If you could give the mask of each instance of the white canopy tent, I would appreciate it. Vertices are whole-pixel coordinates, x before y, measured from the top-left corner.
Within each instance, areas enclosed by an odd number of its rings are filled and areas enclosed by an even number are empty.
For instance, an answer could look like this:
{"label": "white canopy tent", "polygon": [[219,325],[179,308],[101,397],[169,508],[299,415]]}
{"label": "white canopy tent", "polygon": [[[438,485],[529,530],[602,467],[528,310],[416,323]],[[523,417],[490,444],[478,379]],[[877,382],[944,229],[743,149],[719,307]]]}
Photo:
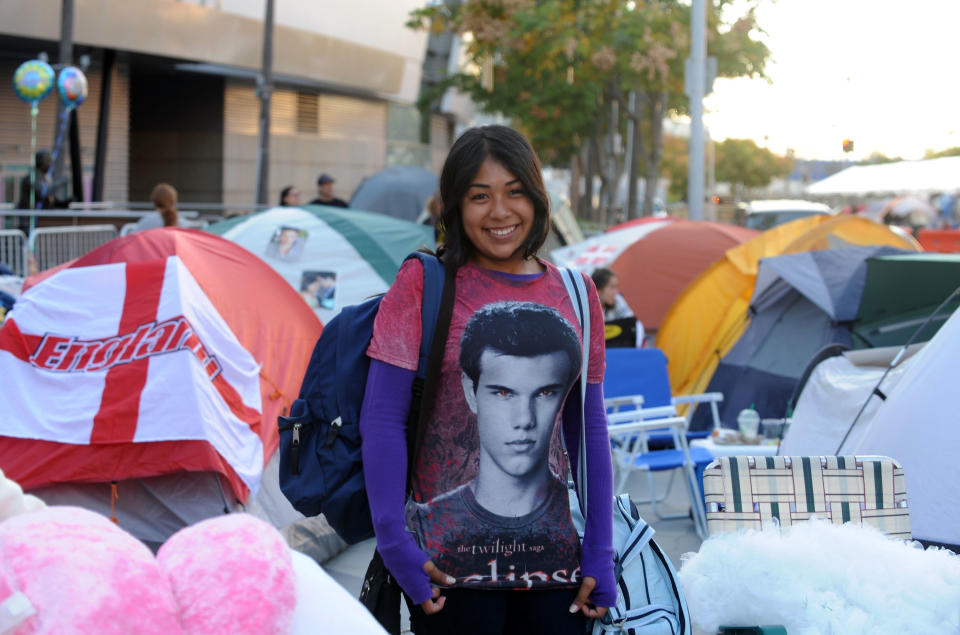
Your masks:
{"label": "white canopy tent", "polygon": [[[820,455],[834,455],[846,433],[850,430],[847,446],[859,442],[867,428],[866,422],[875,416],[883,401],[871,393],[902,346],[847,351],[839,355],[821,361],[812,371],[798,399],[791,423],[781,444],[779,454],[787,456]],[[913,357],[925,344],[913,344],[900,361],[884,378],[881,390],[888,395],[912,364]],[[850,428],[861,409],[860,424]]]}
{"label": "white canopy tent", "polygon": [[915,161],[903,161],[873,165],[855,165],[807,186],[806,193],[810,195],[855,195],[878,194],[929,193],[951,192],[960,190],[960,157],[946,157],[934,159]]}
{"label": "white canopy tent", "polygon": [[857,440],[847,442],[841,452],[851,454],[883,454],[896,458],[904,467],[914,537],[952,545],[960,545],[960,508],[957,485],[960,480],[960,469],[956,452],[960,444],[960,417],[954,401],[960,374],[956,359],[957,347],[960,343],[960,311],[957,311],[913,359],[911,365],[873,418],[861,422],[865,428]]}
{"label": "white canopy tent", "polygon": [[[960,478],[960,466],[955,457],[960,442],[960,416],[953,399],[960,376],[955,354],[960,343],[960,311],[956,311],[928,343],[913,347],[885,378],[880,389],[887,397],[884,401],[872,393],[889,362],[890,349],[848,352],[820,363],[811,375],[799,399],[793,420],[780,449],[780,455],[884,455],[892,457],[904,466],[913,537],[939,543],[960,546],[960,492],[956,489]],[[867,405],[854,428],[849,427],[866,401]],[[841,448],[837,448],[849,428],[850,434]]]}

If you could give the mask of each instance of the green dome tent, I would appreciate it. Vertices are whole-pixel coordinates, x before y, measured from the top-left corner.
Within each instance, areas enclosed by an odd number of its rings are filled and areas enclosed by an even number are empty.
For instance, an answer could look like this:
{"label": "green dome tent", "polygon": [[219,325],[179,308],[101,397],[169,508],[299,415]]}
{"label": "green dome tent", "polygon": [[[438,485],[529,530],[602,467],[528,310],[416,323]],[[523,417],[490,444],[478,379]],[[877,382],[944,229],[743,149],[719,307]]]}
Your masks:
{"label": "green dome tent", "polygon": [[434,247],[433,228],[372,212],[312,205],[300,207],[278,207],[212,225],[206,229],[238,244],[260,257],[300,293],[322,322],[326,323],[344,306],[358,303],[389,288],[405,257],[422,246]]}

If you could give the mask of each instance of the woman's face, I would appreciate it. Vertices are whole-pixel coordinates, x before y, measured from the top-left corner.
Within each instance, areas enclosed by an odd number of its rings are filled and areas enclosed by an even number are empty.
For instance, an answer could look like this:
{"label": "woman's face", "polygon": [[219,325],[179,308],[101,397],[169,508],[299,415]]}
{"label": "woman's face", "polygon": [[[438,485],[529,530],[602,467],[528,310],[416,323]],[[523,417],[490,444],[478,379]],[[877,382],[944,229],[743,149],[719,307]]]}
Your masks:
{"label": "woman's face", "polygon": [[534,219],[534,207],[520,180],[494,159],[488,157],[481,165],[461,203],[464,230],[474,249],[473,260],[482,267],[509,273],[526,273],[532,263],[537,272],[540,266],[531,260],[525,260],[520,248],[531,232]]}
{"label": "woman's face", "polygon": [[301,195],[299,191],[295,188],[289,191],[283,198],[283,205],[295,206],[301,204]]}
{"label": "woman's face", "polygon": [[614,275],[609,280],[607,284],[603,288],[598,290],[599,296],[602,304],[606,306],[613,306],[615,303],[616,297],[619,292],[619,281],[618,277]]}

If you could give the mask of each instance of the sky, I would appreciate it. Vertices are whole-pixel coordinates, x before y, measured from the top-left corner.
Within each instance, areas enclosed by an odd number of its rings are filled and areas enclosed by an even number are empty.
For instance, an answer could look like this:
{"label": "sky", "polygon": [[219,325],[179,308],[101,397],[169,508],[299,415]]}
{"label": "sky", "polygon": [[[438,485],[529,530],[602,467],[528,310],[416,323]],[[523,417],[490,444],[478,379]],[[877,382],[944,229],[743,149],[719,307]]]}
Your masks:
{"label": "sky", "polygon": [[[960,144],[960,0],[764,0],[757,12],[757,23],[767,33],[759,36],[772,52],[766,70],[770,81],[759,79],[718,79],[705,102],[705,123],[714,139],[749,138],[781,155],[792,149],[798,158],[862,160],[874,152],[910,159],[922,159],[925,149],[940,150]],[[854,141],[854,152],[844,155],[841,144],[846,137]]]}

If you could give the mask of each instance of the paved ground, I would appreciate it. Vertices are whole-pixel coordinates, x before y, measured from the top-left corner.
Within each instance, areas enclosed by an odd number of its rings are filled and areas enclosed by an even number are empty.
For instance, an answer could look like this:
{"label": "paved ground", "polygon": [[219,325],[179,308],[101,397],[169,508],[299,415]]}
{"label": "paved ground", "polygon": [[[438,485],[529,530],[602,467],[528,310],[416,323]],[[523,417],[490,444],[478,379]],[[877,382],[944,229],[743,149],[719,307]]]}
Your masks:
{"label": "paved ground", "polygon": [[[660,520],[654,515],[650,505],[639,505],[640,512],[644,519],[652,524],[656,532],[654,538],[670,558],[676,568],[680,568],[682,553],[698,551],[701,541],[694,528],[693,522],[686,515],[690,507],[687,491],[683,486],[683,481],[678,472],[669,496],[666,501],[657,507],[663,514],[676,513],[684,514],[683,518],[671,520]],[[347,550],[323,565],[324,569],[353,595],[358,596],[364,573],[372,555],[375,544],[373,539],[350,546]],[[626,489],[634,499],[648,498],[646,477],[634,473],[628,481]],[[654,476],[658,493],[662,494],[667,484],[667,475],[658,473]]]}

